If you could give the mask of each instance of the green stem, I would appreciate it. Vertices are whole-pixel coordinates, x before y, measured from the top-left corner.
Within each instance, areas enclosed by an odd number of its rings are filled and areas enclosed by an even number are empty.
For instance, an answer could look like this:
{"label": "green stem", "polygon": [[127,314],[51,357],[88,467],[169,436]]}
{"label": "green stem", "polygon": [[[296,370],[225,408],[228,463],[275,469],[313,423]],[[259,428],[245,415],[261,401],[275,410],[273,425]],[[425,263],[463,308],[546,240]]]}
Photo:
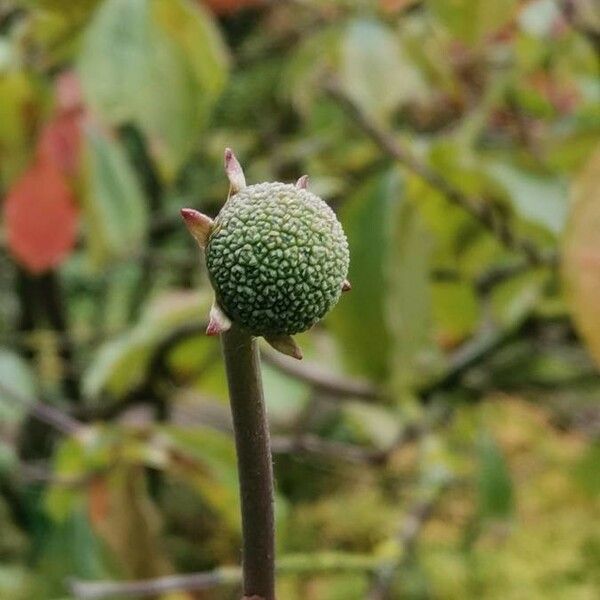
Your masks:
{"label": "green stem", "polygon": [[241,502],[243,545],[243,587],[246,598],[256,597],[261,600],[275,600],[274,581],[274,508],[273,475],[268,424],[264,402],[257,342],[250,334],[234,326],[222,335],[222,343],[228,382],[236,445]]}

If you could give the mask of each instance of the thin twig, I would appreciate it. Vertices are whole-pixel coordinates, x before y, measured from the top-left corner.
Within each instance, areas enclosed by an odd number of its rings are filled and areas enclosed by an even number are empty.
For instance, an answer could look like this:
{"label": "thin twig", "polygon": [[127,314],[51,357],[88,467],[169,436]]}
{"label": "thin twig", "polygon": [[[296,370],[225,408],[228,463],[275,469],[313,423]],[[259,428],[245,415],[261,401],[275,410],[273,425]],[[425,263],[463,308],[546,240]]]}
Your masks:
{"label": "thin twig", "polygon": [[[238,585],[242,578],[241,568],[233,567],[222,567],[209,572],[161,577],[149,580],[116,582],[108,581],[84,581],[73,579],[69,581],[70,592],[79,600],[98,600],[117,597],[139,598],[150,597],[174,591],[196,591],[209,589],[219,586],[231,586]],[[307,555],[289,555],[282,558],[277,565],[277,573],[283,575],[353,572],[371,573],[382,567],[381,558],[372,556],[330,552]]]}
{"label": "thin twig", "polygon": [[72,435],[81,431],[84,427],[83,423],[75,419],[68,414],[55,407],[24,396],[8,387],[4,383],[0,382],[0,396],[4,395],[12,401],[26,407],[29,413],[38,420],[49,425],[58,431],[66,435]]}
{"label": "thin twig", "polygon": [[471,339],[458,348],[452,356],[449,367],[436,379],[430,382],[418,392],[424,403],[430,402],[435,393],[447,390],[458,384],[462,377],[471,369],[480,364],[509,343],[523,335],[523,334],[531,324],[531,319],[524,319],[521,323],[507,329],[485,328]]}
{"label": "thin twig", "polygon": [[519,236],[511,227],[508,219],[504,213],[494,209],[493,205],[481,198],[468,196],[440,173],[419,160],[390,133],[383,129],[363,111],[357,103],[333,79],[324,83],[325,90],[351,118],[377,145],[385,154],[397,161],[445,196],[452,203],[458,206],[468,213],[492,234],[508,249],[521,252],[531,265],[540,266],[555,262],[554,256],[549,257],[530,240]]}
{"label": "thin twig", "polygon": [[218,586],[235,585],[241,582],[241,569],[234,567],[223,567],[209,572],[186,575],[168,576],[151,580],[115,582],[105,581],[89,582],[74,580],[69,581],[70,592],[79,600],[97,600],[106,598],[127,596],[133,598],[155,597],[161,594],[174,591],[196,591],[210,589]]}
{"label": "thin twig", "polygon": [[280,436],[273,438],[272,443],[272,452],[275,454],[317,454],[325,457],[352,463],[361,464],[367,464],[375,462],[375,459],[379,457],[379,452],[358,445],[326,440],[311,434],[300,434],[302,435],[290,437]]}
{"label": "thin twig", "polygon": [[63,476],[53,473],[49,468],[34,464],[24,462],[20,462],[18,468],[17,475],[19,479],[25,483],[40,483],[69,488],[82,488],[90,484],[100,472],[109,471],[109,468],[95,471],[76,476]]}
{"label": "thin twig", "polygon": [[326,371],[308,361],[298,361],[266,348],[261,348],[261,355],[265,362],[277,368],[277,370],[309,384],[315,389],[335,397],[351,397],[372,400],[381,398],[382,392],[369,381],[337,375]]}

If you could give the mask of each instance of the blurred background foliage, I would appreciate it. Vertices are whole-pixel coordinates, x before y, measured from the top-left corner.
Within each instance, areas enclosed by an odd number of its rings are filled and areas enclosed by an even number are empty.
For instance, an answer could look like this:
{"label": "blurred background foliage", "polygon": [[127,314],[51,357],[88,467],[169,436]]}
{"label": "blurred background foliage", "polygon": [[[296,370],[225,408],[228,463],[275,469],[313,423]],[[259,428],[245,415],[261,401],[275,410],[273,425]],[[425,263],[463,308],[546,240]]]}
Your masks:
{"label": "blurred background foliage", "polygon": [[236,568],[240,551],[237,482],[225,383],[218,342],[202,334],[212,297],[196,248],[180,223],[178,210],[187,205],[215,215],[228,193],[221,165],[224,146],[235,148],[251,182],[294,179],[308,172],[311,188],[337,210],[350,240],[352,289],[319,327],[299,337],[306,359],[299,364],[264,349],[264,379],[272,429],[277,486],[279,597],[284,600],[485,599],[594,599],[600,596],[600,382],[592,358],[600,359],[600,10],[594,0],[0,0],[0,599],[129,598],[84,586],[84,581],[150,578],[181,572],[212,571],[215,579],[206,590],[166,593],[170,600],[239,598]]}

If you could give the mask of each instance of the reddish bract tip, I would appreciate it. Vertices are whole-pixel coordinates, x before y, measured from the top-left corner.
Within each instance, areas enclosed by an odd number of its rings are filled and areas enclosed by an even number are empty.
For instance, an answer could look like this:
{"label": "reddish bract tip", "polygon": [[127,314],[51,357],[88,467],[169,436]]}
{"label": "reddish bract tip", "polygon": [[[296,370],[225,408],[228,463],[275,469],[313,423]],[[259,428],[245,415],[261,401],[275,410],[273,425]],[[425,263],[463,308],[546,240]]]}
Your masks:
{"label": "reddish bract tip", "polygon": [[198,215],[201,214],[197,211],[193,209],[189,208],[181,208],[180,213],[187,223],[188,222],[192,222],[198,219]]}
{"label": "reddish bract tip", "polygon": [[213,222],[211,218],[193,209],[187,208],[183,208],[180,212],[189,231],[197,241],[201,247],[205,247],[207,243],[210,232]]}
{"label": "reddish bract tip", "polygon": [[224,160],[225,172],[230,182],[233,191],[237,192],[246,187],[245,177],[241,166],[234,153],[230,148],[226,148],[224,154]]}
{"label": "reddish bract tip", "polygon": [[218,304],[215,299],[211,308],[209,315],[209,323],[206,330],[206,334],[210,336],[216,336],[230,329],[232,325],[231,321],[224,313]]}
{"label": "reddish bract tip", "polygon": [[342,292],[347,292],[351,290],[352,288],[352,286],[349,280],[344,280],[344,282],[342,284]]}
{"label": "reddish bract tip", "polygon": [[215,320],[211,320],[208,325],[206,331],[206,335],[209,336],[216,336],[220,334],[222,330],[221,326]]}

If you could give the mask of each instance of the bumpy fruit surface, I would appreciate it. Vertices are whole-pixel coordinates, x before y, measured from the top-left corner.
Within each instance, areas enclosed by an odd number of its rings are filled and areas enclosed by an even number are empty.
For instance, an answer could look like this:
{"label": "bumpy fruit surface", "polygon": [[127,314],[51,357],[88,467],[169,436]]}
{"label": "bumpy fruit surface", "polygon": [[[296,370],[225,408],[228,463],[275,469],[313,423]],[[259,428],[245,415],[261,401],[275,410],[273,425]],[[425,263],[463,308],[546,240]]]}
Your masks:
{"label": "bumpy fruit surface", "polygon": [[319,198],[307,190],[283,183],[262,183],[244,188],[228,200],[215,220],[206,248],[206,258],[209,274],[221,307],[230,318],[256,335],[291,334],[305,331],[317,322],[339,299],[343,282],[347,275],[349,260],[347,241],[341,226],[332,210]]}

